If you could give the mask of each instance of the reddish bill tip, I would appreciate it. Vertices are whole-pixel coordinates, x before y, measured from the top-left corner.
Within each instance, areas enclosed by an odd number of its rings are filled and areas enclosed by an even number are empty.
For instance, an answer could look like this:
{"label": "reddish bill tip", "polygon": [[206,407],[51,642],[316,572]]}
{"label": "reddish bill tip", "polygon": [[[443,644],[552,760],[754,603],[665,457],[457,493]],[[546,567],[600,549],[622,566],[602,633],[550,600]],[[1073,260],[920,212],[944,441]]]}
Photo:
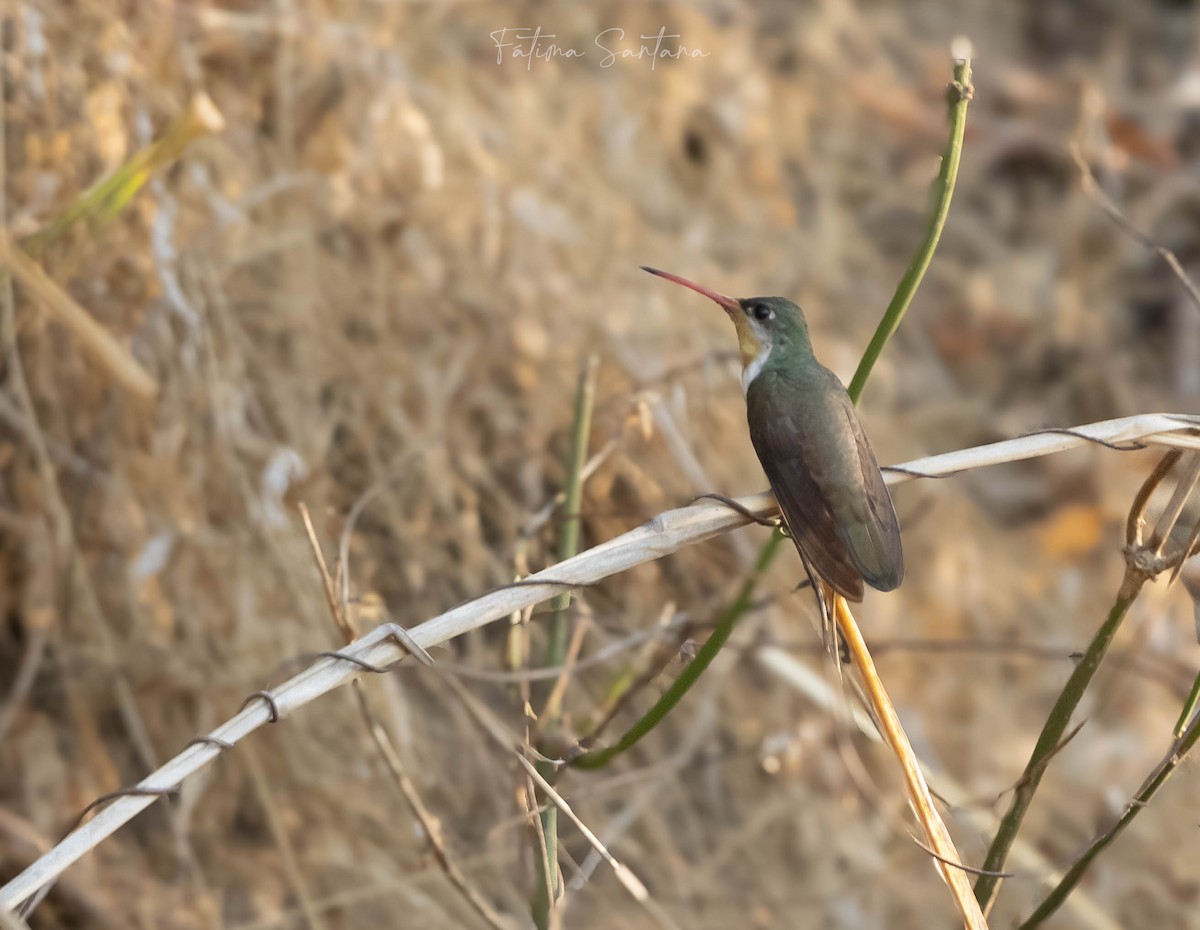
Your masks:
{"label": "reddish bill tip", "polygon": [[639,266],[645,271],[688,288],[709,298],[729,312],[740,310],[740,305],[736,299],[728,297],[682,277],[648,266]]}

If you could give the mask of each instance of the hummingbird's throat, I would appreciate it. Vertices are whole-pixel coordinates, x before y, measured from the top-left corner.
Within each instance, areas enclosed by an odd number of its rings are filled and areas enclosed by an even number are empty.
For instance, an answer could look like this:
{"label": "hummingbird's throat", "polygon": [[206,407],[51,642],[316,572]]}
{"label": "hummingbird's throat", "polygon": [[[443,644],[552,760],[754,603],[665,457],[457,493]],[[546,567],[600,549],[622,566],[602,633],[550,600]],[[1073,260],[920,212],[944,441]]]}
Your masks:
{"label": "hummingbird's throat", "polygon": [[750,385],[765,365],[770,355],[772,347],[770,343],[761,338],[748,319],[744,317],[734,318],[739,344],[739,348],[743,366],[742,383],[744,391],[748,391]]}

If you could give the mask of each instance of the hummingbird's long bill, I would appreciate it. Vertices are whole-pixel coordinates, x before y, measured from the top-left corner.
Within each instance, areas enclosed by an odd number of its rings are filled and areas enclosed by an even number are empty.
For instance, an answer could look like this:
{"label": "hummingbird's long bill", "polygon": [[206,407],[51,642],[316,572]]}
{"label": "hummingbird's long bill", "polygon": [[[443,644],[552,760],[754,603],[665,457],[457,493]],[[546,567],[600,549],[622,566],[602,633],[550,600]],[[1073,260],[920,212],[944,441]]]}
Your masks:
{"label": "hummingbird's long bill", "polygon": [[736,299],[721,294],[694,282],[674,274],[648,266],[639,266],[645,271],[688,288],[707,297],[715,302],[730,313],[741,310],[740,305]]}

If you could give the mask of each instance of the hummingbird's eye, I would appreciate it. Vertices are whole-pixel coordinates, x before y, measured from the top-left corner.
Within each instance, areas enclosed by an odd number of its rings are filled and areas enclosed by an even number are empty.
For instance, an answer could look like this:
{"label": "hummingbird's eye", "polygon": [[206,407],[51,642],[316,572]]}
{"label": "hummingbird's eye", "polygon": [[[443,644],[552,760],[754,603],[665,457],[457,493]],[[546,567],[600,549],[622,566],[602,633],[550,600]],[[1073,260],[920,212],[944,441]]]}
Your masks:
{"label": "hummingbird's eye", "polygon": [[755,303],[748,309],[757,321],[763,322],[767,321],[773,316],[773,312],[767,304],[761,303]]}

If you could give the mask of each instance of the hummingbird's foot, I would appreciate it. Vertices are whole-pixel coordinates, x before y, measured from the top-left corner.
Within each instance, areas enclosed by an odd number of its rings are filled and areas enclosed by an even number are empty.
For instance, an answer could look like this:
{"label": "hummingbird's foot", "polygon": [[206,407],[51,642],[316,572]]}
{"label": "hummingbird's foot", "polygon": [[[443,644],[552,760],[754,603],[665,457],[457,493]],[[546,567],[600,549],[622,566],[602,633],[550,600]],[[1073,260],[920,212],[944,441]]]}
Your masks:
{"label": "hummingbird's foot", "polygon": [[837,646],[837,657],[840,665],[847,666],[852,664],[852,660],[849,650],[849,646],[841,630],[836,630]]}
{"label": "hummingbird's foot", "polygon": [[714,492],[700,495],[693,499],[692,503],[705,499],[711,499],[717,501],[751,521],[760,525],[775,528],[780,526],[783,518],[769,518],[763,517],[750,510],[736,500]]}

